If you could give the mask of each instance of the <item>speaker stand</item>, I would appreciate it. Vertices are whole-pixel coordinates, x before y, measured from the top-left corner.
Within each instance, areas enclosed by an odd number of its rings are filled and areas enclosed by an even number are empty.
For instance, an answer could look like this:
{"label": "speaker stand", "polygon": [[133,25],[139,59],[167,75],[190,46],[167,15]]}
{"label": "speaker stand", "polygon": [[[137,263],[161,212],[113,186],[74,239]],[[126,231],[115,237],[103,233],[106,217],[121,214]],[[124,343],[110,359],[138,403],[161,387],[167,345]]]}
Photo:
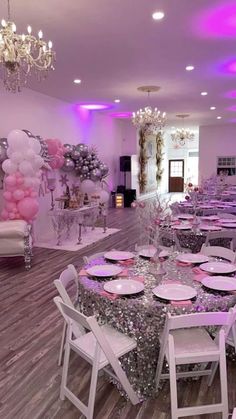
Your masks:
{"label": "speaker stand", "polygon": [[126,170],[124,173],[124,184],[126,190]]}

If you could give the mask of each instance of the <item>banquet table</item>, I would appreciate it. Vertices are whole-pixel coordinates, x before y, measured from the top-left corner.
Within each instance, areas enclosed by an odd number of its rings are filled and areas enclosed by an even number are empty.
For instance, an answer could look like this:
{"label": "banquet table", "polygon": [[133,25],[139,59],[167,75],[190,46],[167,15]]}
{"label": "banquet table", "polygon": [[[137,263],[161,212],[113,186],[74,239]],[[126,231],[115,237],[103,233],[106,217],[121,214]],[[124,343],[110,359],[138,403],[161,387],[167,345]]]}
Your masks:
{"label": "banquet table", "polygon": [[[134,338],[137,343],[137,352],[130,353],[122,358],[122,365],[126,372],[131,383],[141,398],[153,397],[155,393],[155,374],[159,352],[159,338],[162,333],[167,312],[174,314],[192,313],[206,311],[226,311],[236,303],[236,295],[212,291],[203,287],[201,283],[197,281],[191,266],[181,266],[175,261],[176,251],[164,263],[165,275],[155,275],[157,264],[136,255],[133,263],[124,268],[123,274],[130,278],[144,281],[144,292],[131,296],[121,296],[114,298],[103,290],[104,283],[110,279],[103,280],[87,276],[86,268],[99,264],[109,263],[102,258],[91,261],[79,274],[78,287],[79,291],[78,308],[87,315],[96,315],[101,323],[106,322],[118,330]],[[168,302],[157,298],[152,291],[158,284],[176,280],[183,284],[193,286],[197,291],[197,296],[193,301],[185,302]]]}

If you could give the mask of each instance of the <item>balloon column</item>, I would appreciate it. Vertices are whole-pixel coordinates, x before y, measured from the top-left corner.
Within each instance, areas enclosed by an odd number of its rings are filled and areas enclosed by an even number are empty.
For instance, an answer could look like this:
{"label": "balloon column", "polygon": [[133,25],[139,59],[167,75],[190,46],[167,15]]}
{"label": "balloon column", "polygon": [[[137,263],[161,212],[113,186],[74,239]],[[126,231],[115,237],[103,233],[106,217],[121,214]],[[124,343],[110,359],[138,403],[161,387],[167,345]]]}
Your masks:
{"label": "balloon column", "polygon": [[65,160],[63,165],[62,170],[66,172],[74,172],[80,179],[82,181],[86,179],[90,179],[95,182],[101,180],[107,176],[109,172],[108,166],[99,160],[96,150],[93,148],[89,148],[86,144],[80,143],[75,146],[68,144],[64,144],[64,151]]}
{"label": "balloon column", "polygon": [[44,163],[44,159],[40,156],[41,148],[40,143],[37,139],[29,137],[26,133],[20,130],[12,130],[8,136],[7,141],[8,145],[7,152],[8,159],[4,160],[2,164],[2,169],[5,173],[4,182],[4,189],[3,196],[5,200],[3,209],[1,215],[3,220],[7,220],[22,219],[28,222],[32,222],[38,212],[39,206],[37,198],[38,194],[38,190],[40,183],[41,170],[40,170]]}

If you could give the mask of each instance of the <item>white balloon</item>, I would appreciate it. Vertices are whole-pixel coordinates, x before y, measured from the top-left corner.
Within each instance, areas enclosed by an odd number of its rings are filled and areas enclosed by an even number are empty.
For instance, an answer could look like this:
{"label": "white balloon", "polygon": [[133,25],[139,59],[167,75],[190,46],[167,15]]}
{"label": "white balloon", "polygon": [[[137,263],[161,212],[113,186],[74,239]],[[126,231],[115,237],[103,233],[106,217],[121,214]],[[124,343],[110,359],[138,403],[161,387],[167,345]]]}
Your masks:
{"label": "white balloon", "polygon": [[44,162],[44,161],[42,157],[37,155],[33,162],[32,163],[33,168],[34,166],[35,171],[37,171],[43,166]]}
{"label": "white balloon", "polygon": [[8,144],[14,151],[21,151],[25,150],[29,147],[29,143],[27,134],[20,130],[14,130],[10,132],[7,138]]}
{"label": "white balloon", "polygon": [[33,151],[35,150],[29,149],[24,153],[24,156],[25,160],[29,160],[30,162],[35,159],[35,157],[38,155]]}
{"label": "white balloon", "polygon": [[28,176],[33,176],[34,174],[34,170],[30,162],[29,162],[25,160],[23,161],[19,164],[19,170],[23,175]]}
{"label": "white balloon", "polygon": [[94,192],[96,187],[95,183],[92,181],[88,179],[83,181],[82,180],[81,186],[80,188],[83,193],[89,193],[89,194]]}
{"label": "white balloon", "polygon": [[99,193],[100,195],[100,197],[99,202],[102,203],[107,203],[109,201],[110,195],[107,191],[103,190]]}
{"label": "white balloon", "polygon": [[2,165],[2,169],[5,173],[10,174],[12,174],[16,172],[17,170],[17,165],[13,163],[10,159],[5,159],[7,160],[3,161]]}
{"label": "white balloon", "polygon": [[11,153],[10,159],[13,163],[17,164],[22,162],[24,159],[24,155],[18,151],[13,151],[15,152]]}
{"label": "white balloon", "polygon": [[32,187],[33,183],[33,179],[30,177],[25,177],[24,180],[24,185],[27,187]]}
{"label": "white balloon", "polygon": [[29,144],[31,149],[37,154],[39,154],[41,150],[41,146],[39,141],[37,139],[33,138],[29,138],[28,141],[29,139]]}

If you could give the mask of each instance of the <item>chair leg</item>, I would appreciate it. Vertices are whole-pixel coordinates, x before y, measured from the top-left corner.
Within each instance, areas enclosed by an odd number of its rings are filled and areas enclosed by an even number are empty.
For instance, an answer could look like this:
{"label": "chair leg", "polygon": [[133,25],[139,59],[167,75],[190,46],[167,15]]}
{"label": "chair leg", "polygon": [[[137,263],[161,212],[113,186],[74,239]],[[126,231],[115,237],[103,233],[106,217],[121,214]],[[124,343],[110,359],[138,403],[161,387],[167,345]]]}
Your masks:
{"label": "chair leg", "polygon": [[177,389],[177,384],[176,369],[174,353],[174,348],[173,337],[169,335],[169,364],[170,382],[170,386],[171,406],[171,418],[174,419],[178,419],[178,410]]}
{"label": "chair leg", "polygon": [[61,366],[62,364],[62,360],[65,343],[66,331],[66,322],[64,322],[62,335],[60,347],[59,357],[58,362],[58,366]]}
{"label": "chair leg", "polygon": [[99,365],[99,361],[101,352],[101,348],[97,345],[96,344],[95,355],[95,356],[92,367],[92,371],[90,387],[89,394],[88,406],[88,410],[87,419],[93,419],[94,408],[96,393],[97,382],[99,369],[98,367]]}
{"label": "chair leg", "polygon": [[60,395],[60,399],[63,400],[65,399],[65,395],[64,391],[67,383],[68,370],[69,366],[70,348],[70,344],[66,343],[65,348],[64,360],[63,365],[62,378],[61,382]]}
{"label": "chair leg", "polygon": [[157,392],[160,381],[163,365],[164,359],[164,351],[165,350],[161,351],[159,357],[156,371],[156,375],[155,379],[156,383],[156,390]]}
{"label": "chair leg", "polygon": [[211,367],[212,372],[211,373],[208,377],[207,383],[209,387],[210,386],[211,386],[213,382],[215,376],[219,363],[217,362],[212,362]]}
{"label": "chair leg", "polygon": [[228,395],[227,380],[227,376],[226,359],[225,348],[221,348],[220,359],[220,365],[219,363],[220,370],[220,376],[221,394],[221,398],[223,406],[222,417],[222,419],[228,419]]}

